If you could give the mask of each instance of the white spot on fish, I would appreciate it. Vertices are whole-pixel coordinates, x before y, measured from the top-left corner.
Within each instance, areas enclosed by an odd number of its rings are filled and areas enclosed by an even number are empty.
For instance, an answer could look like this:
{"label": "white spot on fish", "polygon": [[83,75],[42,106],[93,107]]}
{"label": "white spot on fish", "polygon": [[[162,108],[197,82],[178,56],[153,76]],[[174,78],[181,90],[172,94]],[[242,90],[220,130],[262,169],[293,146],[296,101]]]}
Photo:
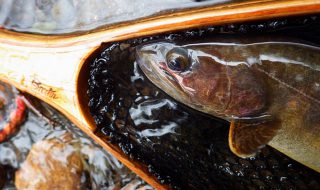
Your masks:
{"label": "white spot on fish", "polygon": [[319,93],[320,89],[320,84],[316,82],[315,81],[314,86],[315,91],[318,91]]}
{"label": "white spot on fish", "polygon": [[304,80],[304,79],[303,75],[299,74],[298,74],[295,76],[295,80],[298,82],[300,82]]}
{"label": "white spot on fish", "polygon": [[255,65],[253,64],[259,63],[258,59],[255,57],[248,57],[247,60],[248,66]]}

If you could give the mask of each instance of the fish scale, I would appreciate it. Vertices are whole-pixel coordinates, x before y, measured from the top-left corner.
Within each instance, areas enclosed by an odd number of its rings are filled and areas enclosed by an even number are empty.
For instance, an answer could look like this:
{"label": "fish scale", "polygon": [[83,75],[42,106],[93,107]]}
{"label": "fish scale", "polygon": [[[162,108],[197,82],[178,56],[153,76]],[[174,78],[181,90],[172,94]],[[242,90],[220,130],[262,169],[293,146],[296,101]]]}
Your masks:
{"label": "fish scale", "polygon": [[[320,189],[320,174],[298,163],[270,147],[265,147],[257,156],[246,159],[242,159],[235,156],[230,152],[227,142],[228,134],[228,123],[198,112],[178,103],[152,84],[137,67],[132,56],[136,45],[153,40],[165,39],[170,40],[183,40],[187,35],[189,40],[193,38],[198,40],[198,35],[218,34],[227,28],[230,33],[254,33],[263,28],[265,34],[275,29],[287,28],[290,23],[303,24],[317,22],[318,17],[311,18],[294,18],[295,21],[286,19],[278,21],[265,21],[261,23],[248,24],[244,25],[240,24],[235,27],[228,26],[214,27],[172,34],[168,34],[120,42],[112,45],[106,44],[101,50],[101,55],[95,59],[106,58],[102,64],[93,63],[90,68],[89,93],[91,105],[89,105],[92,114],[95,118],[98,125],[97,134],[110,137],[111,142],[117,144],[123,151],[131,157],[146,164],[151,172],[163,183],[170,184],[173,189],[286,189]],[[151,125],[145,123],[136,125],[129,112],[147,102],[167,101],[171,103],[154,110],[151,116],[141,114],[146,121],[157,120]],[[140,136],[144,130],[154,130],[158,131],[171,121],[177,124],[173,131],[161,136]],[[109,81],[100,86],[96,80],[103,77]],[[97,105],[105,108],[103,112],[95,109]],[[107,70],[108,74],[101,76],[101,70]],[[105,93],[102,97],[99,93],[103,88]],[[127,46],[127,49],[120,49],[120,45]],[[114,55],[121,55],[119,59]],[[275,23],[283,23],[278,25]],[[267,27],[259,27],[262,25]],[[242,28],[246,28],[245,32]]]}

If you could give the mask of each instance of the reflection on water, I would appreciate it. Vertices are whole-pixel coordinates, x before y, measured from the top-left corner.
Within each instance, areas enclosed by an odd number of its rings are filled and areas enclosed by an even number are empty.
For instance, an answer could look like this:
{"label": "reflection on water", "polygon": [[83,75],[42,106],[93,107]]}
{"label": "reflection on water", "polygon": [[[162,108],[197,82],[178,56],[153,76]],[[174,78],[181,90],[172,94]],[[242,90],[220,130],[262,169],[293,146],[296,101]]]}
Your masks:
{"label": "reflection on water", "polygon": [[0,25],[2,25],[6,28],[20,31],[46,33],[65,33],[84,30],[89,30],[106,24],[110,24],[145,17],[162,11],[175,9],[201,6],[213,4],[227,3],[235,1],[244,1],[242,0],[203,0],[199,1],[191,0],[137,0],[119,0],[115,1],[109,0],[92,0],[90,1],[84,0],[29,0],[0,0]]}
{"label": "reflection on water", "polygon": [[[43,118],[29,111],[27,120],[20,128],[16,135],[9,140],[0,144],[0,189],[3,184],[5,189],[15,189],[15,184],[22,189],[28,187],[31,189],[43,187],[47,189],[53,189],[49,187],[57,187],[57,183],[62,182],[63,188],[72,187],[82,187],[82,189],[135,189],[139,188],[144,189],[152,189],[147,185],[138,177],[125,167],[116,159],[97,145],[93,143],[90,139],[66,119],[44,103],[39,104],[38,100],[32,99],[38,102],[37,108],[45,114]],[[50,122],[46,119],[50,117]],[[41,182],[44,178],[46,180]]]}

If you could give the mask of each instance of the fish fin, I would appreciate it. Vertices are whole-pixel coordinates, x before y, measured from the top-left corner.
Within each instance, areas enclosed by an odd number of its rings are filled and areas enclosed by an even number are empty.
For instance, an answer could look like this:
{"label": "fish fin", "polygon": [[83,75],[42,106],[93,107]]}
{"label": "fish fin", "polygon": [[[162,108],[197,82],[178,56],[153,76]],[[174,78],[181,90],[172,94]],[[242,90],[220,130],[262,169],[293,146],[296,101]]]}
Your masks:
{"label": "fish fin", "polygon": [[232,152],[238,156],[243,158],[247,157],[252,156],[260,149],[266,145],[276,134],[280,126],[280,123],[275,121],[267,121],[269,122],[255,124],[238,121],[231,121],[229,132],[229,146]]}

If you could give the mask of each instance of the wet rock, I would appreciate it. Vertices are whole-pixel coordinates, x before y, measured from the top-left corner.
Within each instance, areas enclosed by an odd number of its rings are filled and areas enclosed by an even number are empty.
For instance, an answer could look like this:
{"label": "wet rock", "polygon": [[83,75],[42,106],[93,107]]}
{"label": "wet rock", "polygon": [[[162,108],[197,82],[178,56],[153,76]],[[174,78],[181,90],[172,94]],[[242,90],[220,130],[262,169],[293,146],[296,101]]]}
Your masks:
{"label": "wet rock", "polygon": [[78,150],[74,148],[70,141],[70,137],[66,136],[63,142],[58,139],[52,139],[38,142],[34,144],[21,168],[16,172],[15,179],[15,184],[18,189],[40,189],[44,190],[57,189],[67,189],[65,190],[79,189],[84,186],[81,176],[83,175],[83,164],[82,159]]}
{"label": "wet rock", "polygon": [[34,24],[35,20],[35,1],[27,1],[21,0],[18,0],[14,1],[11,8],[12,8],[8,19],[9,19],[9,21],[13,23],[18,27],[22,29],[29,28]]}

